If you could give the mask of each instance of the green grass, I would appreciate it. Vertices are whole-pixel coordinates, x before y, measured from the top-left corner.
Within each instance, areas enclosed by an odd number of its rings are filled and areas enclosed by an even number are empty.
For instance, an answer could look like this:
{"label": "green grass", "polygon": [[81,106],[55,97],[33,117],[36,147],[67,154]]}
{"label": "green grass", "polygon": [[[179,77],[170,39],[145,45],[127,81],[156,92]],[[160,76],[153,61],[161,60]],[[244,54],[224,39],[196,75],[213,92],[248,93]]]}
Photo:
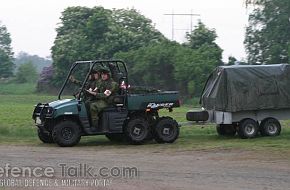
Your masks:
{"label": "green grass", "polygon": [[32,94],[34,93],[36,88],[36,84],[24,83],[24,84],[6,83],[0,83],[0,94],[5,95],[27,95]]}
{"label": "green grass", "polygon": [[21,143],[24,142],[31,142],[36,140],[36,132],[32,118],[31,118],[34,107],[38,102],[49,102],[57,97],[49,96],[25,95],[0,95],[1,104],[0,105],[0,142],[3,143],[8,142],[6,143],[15,142]]}
{"label": "green grass", "polygon": [[[180,136],[176,143],[170,144],[163,144],[149,143],[142,145],[142,149],[149,149],[153,148],[157,151],[170,151],[173,149],[178,151],[199,150],[222,149],[227,149],[238,148],[250,150],[265,150],[284,152],[290,153],[290,121],[282,121],[282,132],[280,136],[276,137],[260,137],[253,139],[241,139],[237,137],[225,138],[227,137],[221,137],[216,134],[215,127],[214,125],[192,126],[181,127],[180,132]],[[0,95],[1,104],[0,105],[0,144],[18,144],[16,145],[28,144],[38,146],[56,146],[54,145],[43,145],[38,139],[34,122],[31,117],[35,105],[39,102],[49,102],[56,99],[56,96],[20,95]],[[105,148],[113,148],[117,147],[122,148],[129,148],[133,146],[125,144],[110,143],[104,136],[95,136],[93,137],[83,137],[79,146],[105,146]],[[186,122],[185,114],[191,108],[188,106],[184,106],[176,109],[172,112],[162,110],[159,114],[166,116],[170,116],[174,118],[179,122]]]}

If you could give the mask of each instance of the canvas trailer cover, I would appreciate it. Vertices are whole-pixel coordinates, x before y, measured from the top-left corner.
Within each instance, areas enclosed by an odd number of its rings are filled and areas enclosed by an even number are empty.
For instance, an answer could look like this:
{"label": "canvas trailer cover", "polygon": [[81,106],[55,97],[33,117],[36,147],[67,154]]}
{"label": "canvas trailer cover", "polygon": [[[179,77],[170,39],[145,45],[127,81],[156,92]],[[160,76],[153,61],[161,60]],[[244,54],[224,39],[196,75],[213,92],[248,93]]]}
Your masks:
{"label": "canvas trailer cover", "polygon": [[286,64],[276,64],[274,65],[250,65],[228,66],[221,66],[216,68],[210,75],[203,90],[200,101],[202,107],[208,110],[213,110],[227,112],[231,112],[248,111],[270,109],[279,109],[290,108],[290,65]]}

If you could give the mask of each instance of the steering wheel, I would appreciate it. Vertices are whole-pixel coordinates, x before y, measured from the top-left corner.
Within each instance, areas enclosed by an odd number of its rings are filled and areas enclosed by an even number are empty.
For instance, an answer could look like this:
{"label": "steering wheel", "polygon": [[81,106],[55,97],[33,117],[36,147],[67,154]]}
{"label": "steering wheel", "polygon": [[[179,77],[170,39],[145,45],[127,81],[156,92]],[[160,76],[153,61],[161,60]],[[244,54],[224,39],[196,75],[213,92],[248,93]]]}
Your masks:
{"label": "steering wheel", "polygon": [[[82,95],[82,96],[85,100],[87,97],[87,93],[84,88],[82,91],[82,88],[79,88],[73,95],[76,99],[80,98],[78,97]],[[82,92],[83,91],[85,92]]]}

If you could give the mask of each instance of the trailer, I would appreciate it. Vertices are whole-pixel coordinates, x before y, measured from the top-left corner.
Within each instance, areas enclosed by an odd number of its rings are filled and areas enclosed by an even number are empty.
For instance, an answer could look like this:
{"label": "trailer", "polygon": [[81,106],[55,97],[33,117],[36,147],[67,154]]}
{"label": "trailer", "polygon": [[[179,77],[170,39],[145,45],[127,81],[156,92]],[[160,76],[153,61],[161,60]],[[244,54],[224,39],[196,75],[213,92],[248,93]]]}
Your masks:
{"label": "trailer", "polygon": [[221,66],[216,68],[210,75],[204,87],[200,100],[202,110],[196,111],[191,110],[187,112],[186,117],[188,121],[208,123],[213,123],[217,124],[216,128],[219,135],[228,136],[233,136],[237,134],[242,138],[255,138],[259,133],[264,136],[276,136],[280,134],[281,128],[280,120],[286,120],[290,119],[290,65],[286,64],[276,64],[274,65],[250,65],[228,66]]}

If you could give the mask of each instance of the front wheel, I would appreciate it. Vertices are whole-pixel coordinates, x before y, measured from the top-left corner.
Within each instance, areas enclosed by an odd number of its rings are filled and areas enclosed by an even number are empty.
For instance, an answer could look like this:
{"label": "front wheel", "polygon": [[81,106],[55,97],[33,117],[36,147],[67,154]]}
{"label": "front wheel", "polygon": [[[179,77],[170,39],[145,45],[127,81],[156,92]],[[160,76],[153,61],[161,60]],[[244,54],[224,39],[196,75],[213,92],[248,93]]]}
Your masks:
{"label": "front wheel", "polygon": [[44,132],[43,130],[39,129],[38,130],[38,136],[40,140],[44,143],[48,143],[49,144],[54,143],[51,132]]}
{"label": "front wheel", "polygon": [[179,130],[178,123],[173,119],[169,117],[162,117],[164,118],[160,118],[156,125],[154,129],[154,137],[156,142],[161,143],[172,143],[178,138],[179,134]]}
{"label": "front wheel", "polygon": [[81,133],[80,128],[78,124],[72,121],[61,121],[61,122],[57,124],[54,128],[53,133],[53,139],[55,143],[62,147],[71,147],[79,143],[79,142],[81,138]]}

